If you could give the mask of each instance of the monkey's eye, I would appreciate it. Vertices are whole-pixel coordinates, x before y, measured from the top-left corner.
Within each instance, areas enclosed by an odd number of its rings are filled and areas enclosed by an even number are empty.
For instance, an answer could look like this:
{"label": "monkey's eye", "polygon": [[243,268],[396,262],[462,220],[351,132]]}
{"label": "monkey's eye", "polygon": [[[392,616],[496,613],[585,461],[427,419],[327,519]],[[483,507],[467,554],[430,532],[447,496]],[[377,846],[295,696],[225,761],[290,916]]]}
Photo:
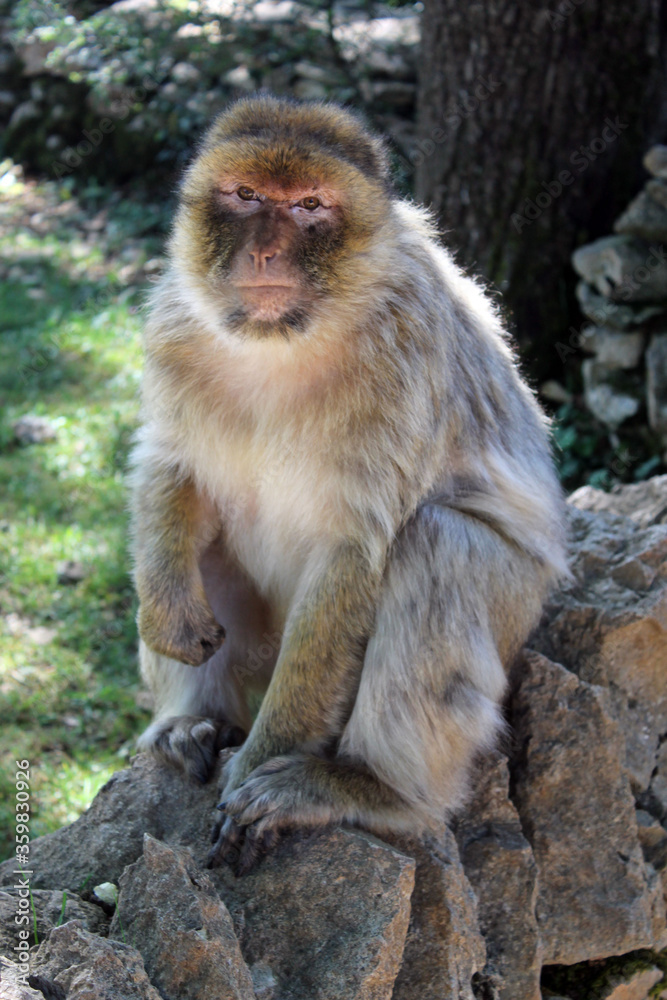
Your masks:
{"label": "monkey's eye", "polygon": [[246,186],[242,186],[237,189],[237,194],[241,199],[246,201],[255,200],[257,196],[254,190]]}
{"label": "monkey's eye", "polygon": [[320,199],[314,196],[310,196],[301,200],[300,206],[308,210],[309,211],[313,211],[319,207],[321,203]]}

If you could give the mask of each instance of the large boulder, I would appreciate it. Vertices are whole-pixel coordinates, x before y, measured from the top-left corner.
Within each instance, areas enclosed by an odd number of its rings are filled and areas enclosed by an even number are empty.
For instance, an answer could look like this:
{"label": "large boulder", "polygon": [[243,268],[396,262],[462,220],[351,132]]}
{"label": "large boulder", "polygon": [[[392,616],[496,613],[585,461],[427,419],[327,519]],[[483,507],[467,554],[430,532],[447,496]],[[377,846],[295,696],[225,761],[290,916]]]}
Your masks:
{"label": "large boulder", "polygon": [[662,886],[653,869],[645,864],[639,842],[633,797],[623,763],[623,736],[608,709],[606,693],[537,653],[525,657],[523,678],[513,700],[512,715],[519,749],[513,764],[514,797],[523,828],[532,846],[539,873],[536,911],[544,964],[570,964],[652,947],[659,942],[666,922]]}

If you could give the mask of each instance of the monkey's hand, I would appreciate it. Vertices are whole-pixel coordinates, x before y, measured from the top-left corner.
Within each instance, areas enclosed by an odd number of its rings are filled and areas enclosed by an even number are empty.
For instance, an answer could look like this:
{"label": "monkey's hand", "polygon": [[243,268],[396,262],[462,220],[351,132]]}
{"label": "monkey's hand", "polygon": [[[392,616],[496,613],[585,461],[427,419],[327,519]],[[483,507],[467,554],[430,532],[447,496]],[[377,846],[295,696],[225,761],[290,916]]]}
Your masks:
{"label": "monkey's hand", "polygon": [[[237,875],[246,874],[254,865],[260,855],[273,847],[283,832],[296,827],[321,827],[343,820],[345,810],[336,804],[320,771],[327,765],[317,758],[297,753],[273,758],[254,770],[233,792],[226,791],[218,808],[221,814],[214,827],[212,837],[213,845],[209,854],[209,867],[216,867],[224,861],[233,867]],[[243,752],[226,750],[221,755],[229,764],[241,756]]]}
{"label": "monkey's hand", "polygon": [[138,627],[141,637],[148,646],[156,652],[180,662],[195,666],[199,666],[208,660],[221,646],[225,637],[225,630],[215,618],[205,598],[197,601],[176,601],[142,600],[139,608]]}

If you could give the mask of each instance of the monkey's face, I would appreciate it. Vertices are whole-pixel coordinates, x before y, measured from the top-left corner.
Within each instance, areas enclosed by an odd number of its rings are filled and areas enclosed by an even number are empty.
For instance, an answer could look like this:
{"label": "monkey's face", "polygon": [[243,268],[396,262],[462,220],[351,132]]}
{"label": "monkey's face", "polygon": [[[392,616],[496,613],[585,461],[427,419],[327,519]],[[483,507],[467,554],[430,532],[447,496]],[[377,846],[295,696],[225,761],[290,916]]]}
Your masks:
{"label": "monkey's face", "polygon": [[302,331],[327,297],[351,290],[358,277],[360,255],[367,254],[387,213],[388,195],[385,178],[364,172],[362,156],[374,152],[373,141],[352,116],[327,106],[301,106],[268,99],[241,103],[216,123],[202,152],[186,175],[171,250],[177,265],[187,272],[208,299],[225,327],[246,336],[290,335]]}
{"label": "monkey's face", "polygon": [[336,254],[345,242],[345,221],[339,193],[314,182],[298,185],[255,176],[240,182],[237,177],[221,177],[211,199],[210,228],[213,256],[210,262],[210,273],[214,283],[218,282],[232,309],[227,319],[234,328],[250,324],[301,326],[315,301],[324,293],[333,273]]}

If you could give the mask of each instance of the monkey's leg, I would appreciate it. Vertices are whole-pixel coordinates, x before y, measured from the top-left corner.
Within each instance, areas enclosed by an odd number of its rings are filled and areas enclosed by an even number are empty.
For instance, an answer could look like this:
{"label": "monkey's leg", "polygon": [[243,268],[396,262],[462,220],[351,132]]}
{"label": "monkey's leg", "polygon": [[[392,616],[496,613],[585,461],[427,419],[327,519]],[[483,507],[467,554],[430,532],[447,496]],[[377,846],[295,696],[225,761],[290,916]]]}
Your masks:
{"label": "monkey's leg", "polygon": [[240,846],[242,867],[248,864],[261,844],[270,843],[276,831],[290,827],[345,821],[359,823],[381,834],[389,829],[418,829],[440,821],[463,799],[467,769],[476,751],[492,743],[502,723],[498,705],[506,685],[503,663],[516,650],[539,615],[547,574],[533,558],[473,517],[436,505],[425,505],[399,535],[390,554],[354,706],[334,757],[281,754],[276,761],[268,761],[225,797],[223,822],[212,856],[213,863]]}
{"label": "monkey's leg", "polygon": [[365,647],[371,630],[383,569],[383,554],[376,555],[374,565],[355,543],[345,543],[324,555],[305,572],[286,624],[279,655],[269,687],[246,743],[226,765],[223,776],[224,796],[238,787],[255,768],[276,756],[294,751],[309,751],[337,739],[351,710],[359,681]]}
{"label": "monkey's leg", "polygon": [[223,646],[204,664],[196,669],[154,652],[142,642],[140,646],[141,673],[156,699],[155,719],[139,740],[139,749],[149,751],[182,768],[196,780],[205,781],[214,770],[219,749],[240,744],[250,729],[251,721],[246,699],[246,688],[265,686],[277,656],[281,635],[272,626],[268,608],[235,562],[229,558],[221,543],[216,542],[201,556],[200,569],[207,599],[217,620],[228,623],[227,637]]}
{"label": "monkey's leg", "polygon": [[150,457],[143,457],[142,464],[136,467],[133,475],[134,485],[132,496],[135,569],[135,581],[140,603],[138,618],[139,632],[146,645],[156,652],[175,660],[197,666],[206,661],[222,644],[226,632],[214,615],[205,594],[198,559],[221,528],[214,506],[196,488],[192,480],[177,469]]}

